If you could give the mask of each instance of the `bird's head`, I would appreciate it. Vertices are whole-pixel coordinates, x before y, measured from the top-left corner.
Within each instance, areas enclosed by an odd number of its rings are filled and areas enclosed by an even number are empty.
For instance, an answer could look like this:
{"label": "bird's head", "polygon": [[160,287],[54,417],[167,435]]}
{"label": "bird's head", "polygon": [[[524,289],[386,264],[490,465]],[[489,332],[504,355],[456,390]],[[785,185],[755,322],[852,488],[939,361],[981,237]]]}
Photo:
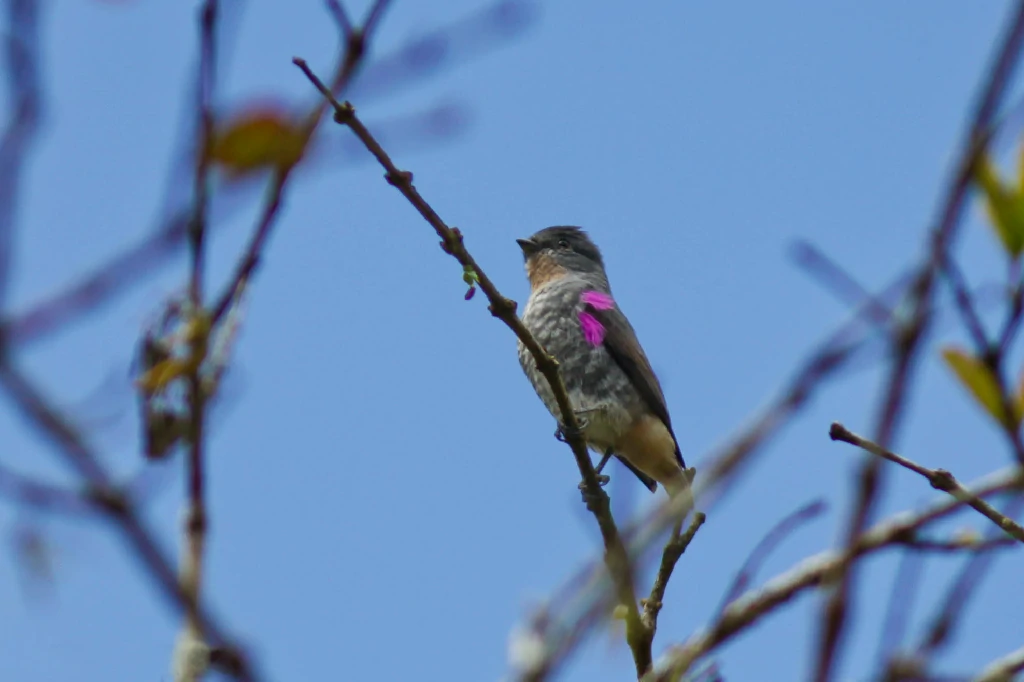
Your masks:
{"label": "bird's head", "polygon": [[600,251],[584,230],[578,227],[566,226],[556,226],[543,229],[526,239],[516,239],[523,252],[528,277],[534,289],[548,282],[571,273],[580,274],[596,274],[604,276],[604,265]]}

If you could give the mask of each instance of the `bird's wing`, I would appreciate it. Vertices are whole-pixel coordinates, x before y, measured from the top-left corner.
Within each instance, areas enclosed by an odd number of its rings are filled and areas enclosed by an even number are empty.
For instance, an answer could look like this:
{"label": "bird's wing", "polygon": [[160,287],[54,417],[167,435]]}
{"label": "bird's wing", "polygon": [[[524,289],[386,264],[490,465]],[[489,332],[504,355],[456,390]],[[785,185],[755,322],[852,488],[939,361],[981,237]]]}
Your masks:
{"label": "bird's wing", "polygon": [[625,373],[652,413],[660,419],[668,429],[675,443],[675,455],[681,467],[686,468],[673,431],[664,396],[659,382],[643,350],[640,346],[633,328],[617,306],[607,309],[598,309],[588,302],[585,311],[595,318],[604,328],[603,344],[611,356]]}

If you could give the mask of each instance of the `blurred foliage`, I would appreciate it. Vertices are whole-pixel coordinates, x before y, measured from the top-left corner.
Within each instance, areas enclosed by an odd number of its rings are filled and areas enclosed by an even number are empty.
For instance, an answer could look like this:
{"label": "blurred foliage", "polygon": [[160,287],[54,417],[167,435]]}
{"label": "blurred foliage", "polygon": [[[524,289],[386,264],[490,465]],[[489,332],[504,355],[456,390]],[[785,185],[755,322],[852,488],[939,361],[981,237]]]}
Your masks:
{"label": "blurred foliage", "polygon": [[1006,426],[1015,430],[1019,427],[1024,409],[1024,399],[1019,388],[1015,393],[1009,421],[1003,403],[999,379],[985,362],[962,349],[954,347],[945,347],[942,352],[943,358],[965,389],[969,392],[980,407],[1001,425]]}

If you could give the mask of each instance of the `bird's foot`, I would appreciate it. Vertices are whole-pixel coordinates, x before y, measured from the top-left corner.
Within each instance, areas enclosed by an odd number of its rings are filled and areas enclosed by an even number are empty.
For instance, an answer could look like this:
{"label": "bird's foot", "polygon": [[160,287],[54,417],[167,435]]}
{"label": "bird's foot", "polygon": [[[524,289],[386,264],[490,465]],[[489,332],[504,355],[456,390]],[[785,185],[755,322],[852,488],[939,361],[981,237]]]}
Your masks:
{"label": "bird's foot", "polygon": [[578,429],[574,430],[559,424],[554,434],[555,438],[561,442],[568,442],[569,438],[573,436],[577,438],[584,438],[584,433],[590,422],[581,414],[588,411],[576,412]]}
{"label": "bird's foot", "polygon": [[[612,456],[613,452],[609,450],[602,455],[602,458],[595,469],[595,475],[598,485],[603,488],[610,482],[610,477],[601,473],[604,467]],[[579,483],[578,488],[580,489],[584,502],[591,511],[599,501],[595,495],[592,495],[585,480]],[[599,491],[601,495],[604,493]]]}
{"label": "bird's foot", "polygon": [[610,481],[610,477],[606,475],[597,475],[597,481],[600,487],[595,491],[591,491],[585,481],[581,481],[578,486],[581,493],[582,499],[588,510],[593,511],[601,507],[602,498],[606,496],[602,488]]}
{"label": "bird's foot", "polygon": [[[613,453],[609,450],[603,456],[595,470],[596,480],[602,488],[610,482],[610,477],[601,473],[608,460],[609,460]],[[584,501],[589,509],[594,501],[589,493],[589,490],[586,481],[581,481],[578,486],[581,491]]]}
{"label": "bird's foot", "polygon": [[[603,487],[607,485],[610,481],[610,477],[607,475],[599,474],[595,476],[599,486]],[[578,487],[583,493],[585,498],[587,492],[587,486],[586,481],[581,481],[578,485]]]}

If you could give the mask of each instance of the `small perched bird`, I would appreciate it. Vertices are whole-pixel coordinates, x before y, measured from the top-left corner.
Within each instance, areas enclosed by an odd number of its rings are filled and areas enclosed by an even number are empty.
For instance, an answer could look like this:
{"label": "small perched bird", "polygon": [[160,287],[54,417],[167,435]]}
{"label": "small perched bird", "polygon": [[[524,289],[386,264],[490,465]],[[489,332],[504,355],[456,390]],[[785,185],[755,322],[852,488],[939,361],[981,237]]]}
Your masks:
{"label": "small perched bird", "polygon": [[[604,456],[597,473],[612,455],[618,457],[653,493],[660,482],[672,498],[689,489],[692,472],[686,471],[660,385],[630,323],[614,301],[600,251],[583,230],[577,227],[559,226],[543,229],[529,238],[517,240],[523,252],[531,293],[521,320],[547,352],[558,361],[567,392],[588,446]],[[517,352],[523,369],[535,390],[562,429],[560,410],[548,383],[538,369],[531,354],[520,341]]]}

